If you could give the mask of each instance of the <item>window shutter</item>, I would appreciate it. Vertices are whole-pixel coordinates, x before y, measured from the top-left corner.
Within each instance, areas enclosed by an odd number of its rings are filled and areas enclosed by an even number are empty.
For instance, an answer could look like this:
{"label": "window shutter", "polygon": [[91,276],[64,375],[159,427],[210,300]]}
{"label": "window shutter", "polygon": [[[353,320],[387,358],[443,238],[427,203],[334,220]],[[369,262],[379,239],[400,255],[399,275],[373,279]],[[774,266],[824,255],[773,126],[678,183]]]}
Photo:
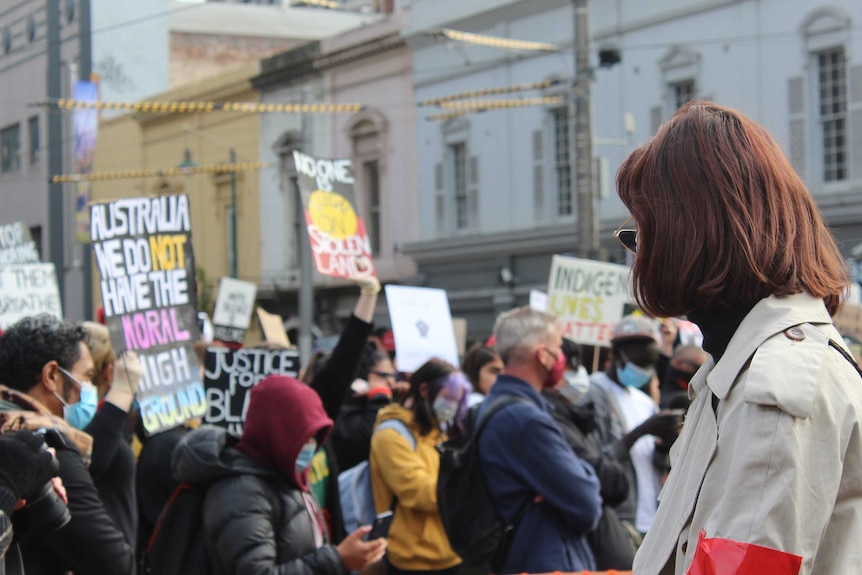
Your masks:
{"label": "window shutter", "polygon": [[534,219],[538,220],[543,220],[545,216],[544,181],[543,146],[545,133],[542,129],[533,131],[533,157],[534,161],[533,172]]}
{"label": "window shutter", "polygon": [[468,162],[468,219],[470,227],[476,227],[478,223],[479,175],[478,164],[478,156],[471,156]]}
{"label": "window shutter", "polygon": [[849,104],[850,116],[850,153],[849,178],[853,180],[862,180],[862,64],[853,66],[849,68],[849,78],[850,88],[849,92],[850,100]]}
{"label": "window shutter", "polygon": [[654,134],[658,131],[662,123],[663,119],[663,106],[655,106],[650,109],[651,127],[651,133]]}
{"label": "window shutter", "polygon": [[444,170],[444,166],[443,162],[438,162],[435,166],[435,210],[436,226],[438,234],[443,235],[446,231],[446,200],[444,187],[445,185]]}
{"label": "window shutter", "polygon": [[798,174],[803,177],[806,169],[807,137],[805,123],[805,84],[803,76],[788,79],[788,108],[790,120],[789,125],[789,156],[791,163]]}

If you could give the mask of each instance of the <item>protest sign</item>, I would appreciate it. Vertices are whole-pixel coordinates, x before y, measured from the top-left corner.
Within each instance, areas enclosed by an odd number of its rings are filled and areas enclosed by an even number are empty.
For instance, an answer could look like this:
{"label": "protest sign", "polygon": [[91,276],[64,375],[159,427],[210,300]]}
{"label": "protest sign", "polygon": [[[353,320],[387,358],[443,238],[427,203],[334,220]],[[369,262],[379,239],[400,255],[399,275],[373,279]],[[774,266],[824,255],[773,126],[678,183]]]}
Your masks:
{"label": "protest sign", "polygon": [[458,349],[446,292],[440,289],[387,285],[385,289],[391,324],[394,332],[398,369],[405,372],[415,371],[429,359],[436,358],[442,359],[455,366],[459,365]]}
{"label": "protest sign", "polygon": [[548,291],[548,312],[558,318],[563,336],[583,345],[610,346],[614,327],[622,318],[625,304],[630,300],[630,269],[621,265],[554,255],[552,263]]}
{"label": "protest sign", "polygon": [[529,307],[535,310],[543,312],[547,312],[548,308],[548,295],[542,291],[536,290],[530,290],[529,299]]}
{"label": "protest sign", "polygon": [[16,222],[9,224],[0,226],[0,266],[32,263],[36,263],[40,262],[40,257],[34,241],[32,239],[29,230],[23,223]]}
{"label": "protest sign", "polygon": [[209,347],[206,352],[205,361],[205,379],[207,406],[204,422],[226,428],[230,431],[241,435],[248,407],[251,389],[268,375],[285,375],[298,378],[300,364],[299,353],[295,350],[271,350],[255,348],[244,348],[235,350],[224,347]]}
{"label": "protest sign", "polygon": [[311,249],[316,269],[321,274],[339,278],[360,277],[371,277],[375,275],[370,243],[363,218],[356,214],[350,160],[316,159],[294,150],[294,162],[298,176],[298,184],[302,198]]}
{"label": "protest sign", "polygon": [[245,334],[250,324],[256,295],[256,287],[254,283],[223,277],[221,281],[212,321],[214,325],[214,339],[230,343],[242,344],[245,339]]}
{"label": "protest sign", "polygon": [[265,341],[272,344],[276,344],[285,347],[290,347],[290,342],[285,329],[283,318],[279,315],[275,314],[271,314],[258,307],[257,312],[258,317],[264,336]]}
{"label": "protest sign", "polygon": [[91,206],[91,240],[101,278],[100,288],[106,321],[111,333],[112,346],[118,355],[124,350],[133,350],[140,356],[143,369],[143,379],[137,391],[145,430],[150,434],[177,426],[206,413],[206,397],[193,345],[199,338],[196,304],[195,269],[191,239],[189,198],[186,194],[150,198],[130,198]]}
{"label": "protest sign", "polygon": [[836,330],[844,337],[848,337],[852,338],[858,342],[862,343],[862,307],[855,305],[845,303],[839,310],[833,319]]}
{"label": "protest sign", "polygon": [[468,326],[466,318],[453,318],[452,322],[456,340],[457,348],[460,357],[462,357],[466,354],[467,332],[467,328]]}
{"label": "protest sign", "polygon": [[46,313],[62,320],[62,309],[54,264],[48,263],[37,263],[8,266],[0,266],[0,328],[5,329],[24,317]]}

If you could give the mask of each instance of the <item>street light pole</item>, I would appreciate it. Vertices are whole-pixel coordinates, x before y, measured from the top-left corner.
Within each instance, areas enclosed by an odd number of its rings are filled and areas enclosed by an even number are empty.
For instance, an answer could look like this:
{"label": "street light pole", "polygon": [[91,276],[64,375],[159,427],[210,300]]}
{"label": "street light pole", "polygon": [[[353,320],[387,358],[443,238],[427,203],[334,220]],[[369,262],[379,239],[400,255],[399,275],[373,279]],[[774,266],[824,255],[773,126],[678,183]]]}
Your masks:
{"label": "street light pole", "polygon": [[[231,214],[231,249],[232,255],[230,269],[231,277],[238,278],[238,257],[237,224],[237,176],[236,171],[231,171],[231,203],[232,207]],[[235,148],[230,148],[230,160],[231,164],[237,164],[237,158]]]}
{"label": "street light pole", "polygon": [[590,51],[589,0],[573,0],[574,13],[575,51],[575,76],[573,88],[574,134],[575,140],[573,145],[578,214],[578,247],[579,255],[585,258],[598,257],[599,246],[598,235],[598,213],[593,174],[593,139],[591,115],[591,71],[589,59]]}

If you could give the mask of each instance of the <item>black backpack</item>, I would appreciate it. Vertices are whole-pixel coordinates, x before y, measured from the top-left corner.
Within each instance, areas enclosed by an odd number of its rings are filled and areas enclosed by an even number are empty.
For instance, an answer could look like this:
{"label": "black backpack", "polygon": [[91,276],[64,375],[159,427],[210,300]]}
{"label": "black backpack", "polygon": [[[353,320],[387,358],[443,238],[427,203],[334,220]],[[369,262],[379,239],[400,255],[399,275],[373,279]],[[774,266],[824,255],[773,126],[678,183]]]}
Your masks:
{"label": "black backpack", "polygon": [[438,510],[452,549],[462,558],[464,565],[483,573],[499,572],[509,551],[517,524],[529,505],[528,501],[511,524],[504,524],[497,513],[491,500],[482,470],[478,452],[479,437],[492,416],[502,409],[515,403],[533,404],[526,399],[515,396],[506,396],[496,400],[478,417],[479,406],[473,407],[464,433],[438,446],[440,465],[437,489]]}
{"label": "black backpack", "polygon": [[179,485],[163,510],[156,525],[146,551],[142,559],[141,575],[211,575],[214,569],[207,552],[203,522],[203,509],[209,483],[195,484],[186,484]]}

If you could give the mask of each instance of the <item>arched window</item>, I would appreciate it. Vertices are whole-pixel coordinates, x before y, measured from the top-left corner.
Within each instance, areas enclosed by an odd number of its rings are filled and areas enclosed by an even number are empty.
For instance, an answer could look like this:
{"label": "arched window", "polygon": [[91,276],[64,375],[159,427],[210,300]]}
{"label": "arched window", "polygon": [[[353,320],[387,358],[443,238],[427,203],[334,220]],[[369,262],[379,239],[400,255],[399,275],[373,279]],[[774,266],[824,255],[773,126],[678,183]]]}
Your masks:
{"label": "arched window", "polygon": [[348,125],[348,133],[352,146],[352,164],[356,185],[355,189],[358,208],[364,220],[373,255],[380,256],[385,249],[385,232],[383,208],[387,189],[385,175],[386,144],[388,132],[388,123],[383,115],[375,110],[365,110],[352,118]]}

